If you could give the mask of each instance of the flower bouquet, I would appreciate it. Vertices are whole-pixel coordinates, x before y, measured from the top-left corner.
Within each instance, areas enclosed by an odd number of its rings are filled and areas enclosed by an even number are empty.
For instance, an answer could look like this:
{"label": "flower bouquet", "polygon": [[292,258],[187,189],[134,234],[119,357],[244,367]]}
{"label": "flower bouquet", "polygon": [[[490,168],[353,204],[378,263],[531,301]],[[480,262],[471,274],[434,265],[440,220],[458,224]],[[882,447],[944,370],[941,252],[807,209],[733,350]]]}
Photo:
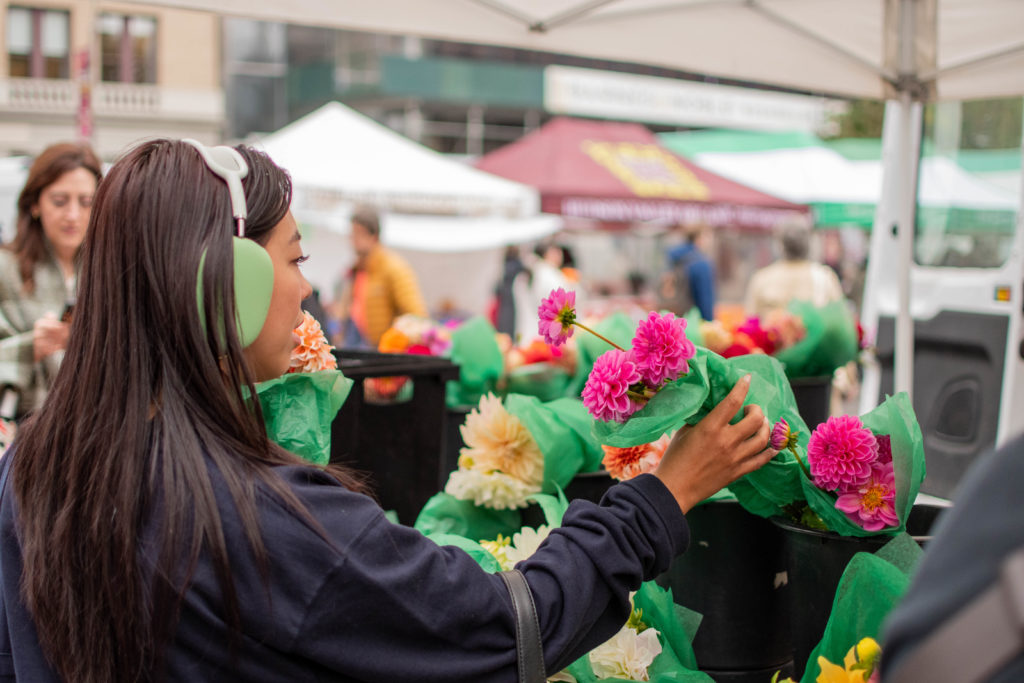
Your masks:
{"label": "flower bouquet", "polygon": [[304,321],[295,331],[301,341],[292,352],[290,369],[284,376],[255,385],[256,391],[263,415],[268,437],[279,445],[314,464],[326,465],[330,459],[331,423],[347,397],[353,383],[337,369],[337,363],[318,323],[308,312],[304,312]]}
{"label": "flower bouquet", "polygon": [[[627,448],[652,443],[684,424],[695,424],[715,406],[744,374],[752,375],[746,403],[757,403],[769,418],[785,427],[784,433],[776,433],[773,445],[781,452],[768,464],[729,486],[744,509],[765,517],[779,515],[805,502],[827,528],[847,536],[902,531],[924,474],[923,439],[906,394],[891,398],[864,417],[863,430],[856,431],[857,418],[846,416],[820,426],[812,444],[780,362],[766,354],[747,354],[726,358],[690,342],[685,335],[689,323],[672,315],[651,312],[637,327],[629,350],[606,339],[611,348],[597,359],[582,391],[583,401],[594,419],[593,430],[597,442],[612,447]],[[550,343],[560,344],[578,327],[604,338],[576,320],[573,294],[555,289],[538,309],[540,331]],[[805,459],[813,461],[810,471]]]}
{"label": "flower bouquet", "polygon": [[699,329],[703,345],[726,358],[754,353],[762,353],[773,355],[793,346],[806,337],[806,328],[801,318],[793,313],[784,309],[775,309],[762,318],[755,316],[747,318],[733,329],[720,320],[701,321]]}
{"label": "flower bouquet", "polygon": [[797,501],[786,511],[795,519],[805,525],[827,529],[846,536],[869,536],[878,533],[894,534],[905,529],[905,524],[925,474],[923,438],[907,394],[901,393],[889,398],[861,418],[850,415],[833,416],[817,427],[804,448],[782,419],[773,426],[772,446],[787,449],[801,466],[804,474],[800,480],[809,514]]}
{"label": "flower bouquet", "polygon": [[[378,350],[382,353],[401,353],[438,356],[446,354],[451,345],[450,331],[447,327],[429,319],[410,314],[404,314],[395,319],[390,328],[384,332],[378,344]],[[378,403],[402,400],[400,392],[411,387],[408,377],[376,377],[364,379],[364,389],[368,401]]]}
{"label": "flower bouquet", "polygon": [[460,452],[457,469],[450,474],[444,491],[431,498],[420,512],[415,527],[425,533],[450,532],[477,538],[495,537],[496,532],[507,533],[522,526],[521,510],[529,505],[537,493],[554,493],[564,488],[578,472],[598,469],[601,450],[590,437],[590,421],[580,400],[564,398],[543,402],[532,396],[510,394],[503,399],[488,393],[468,415],[461,431],[465,446]]}

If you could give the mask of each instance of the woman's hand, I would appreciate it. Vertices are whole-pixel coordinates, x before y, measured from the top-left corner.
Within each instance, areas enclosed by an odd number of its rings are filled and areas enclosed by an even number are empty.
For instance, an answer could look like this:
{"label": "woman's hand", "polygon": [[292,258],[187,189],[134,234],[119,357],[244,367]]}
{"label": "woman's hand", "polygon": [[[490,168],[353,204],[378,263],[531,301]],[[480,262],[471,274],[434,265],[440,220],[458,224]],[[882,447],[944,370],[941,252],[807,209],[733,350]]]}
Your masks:
{"label": "woman's hand", "polygon": [[33,327],[33,340],[34,358],[37,362],[49,356],[58,351],[66,349],[67,345],[70,327],[69,323],[62,322],[52,313],[48,313],[36,321]]}
{"label": "woman's hand", "polygon": [[724,399],[695,426],[682,428],[677,432],[654,473],[672,492],[684,514],[695,505],[742,476],[759,468],[768,462],[777,452],[769,447],[771,428],[760,407],[754,404],[744,407],[744,416],[735,424],[729,424],[729,420],[740,410],[750,386],[750,376],[747,375],[738,382]]}

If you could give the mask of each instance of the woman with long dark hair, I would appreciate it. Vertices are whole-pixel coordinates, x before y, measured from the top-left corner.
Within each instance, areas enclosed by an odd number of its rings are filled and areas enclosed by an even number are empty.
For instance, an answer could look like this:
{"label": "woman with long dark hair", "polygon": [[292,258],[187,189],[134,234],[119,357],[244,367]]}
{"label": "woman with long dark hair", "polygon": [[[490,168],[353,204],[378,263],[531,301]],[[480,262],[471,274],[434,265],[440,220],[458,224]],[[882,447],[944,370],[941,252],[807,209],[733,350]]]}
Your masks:
{"label": "woman with long dark hair", "polygon": [[[512,603],[501,578],[486,573],[462,550],[436,545],[412,529],[391,523],[348,471],[308,466],[267,439],[258,404],[247,400],[256,383],[286,370],[302,301],[311,291],[298,266],[304,259],[290,205],[289,177],[261,153],[242,147],[246,220],[194,145],[161,139],[135,147],[114,165],[98,190],[83,258],[82,286],[65,362],[45,405],[26,423],[16,444],[0,464],[0,678],[77,683],[156,681],[513,681],[517,665]],[[614,486],[601,505],[573,502],[563,524],[531,559],[519,564],[535,597],[548,669],[554,671],[614,634],[629,614],[628,592],[665,569],[689,538],[683,513],[702,498],[769,459],[767,423],[755,406],[733,425],[749,383],[743,381],[706,419],[672,443],[657,473]],[[243,224],[245,239],[259,243],[272,265],[272,295],[255,339],[243,315],[241,329],[235,318],[250,306],[235,286]]]}
{"label": "woman with long dark hair", "polygon": [[[101,164],[89,146],[73,143],[58,143],[45,149],[33,162],[18,200],[16,232],[13,242],[0,250],[0,395],[6,393],[16,400],[15,415],[20,417],[41,403],[60,363],[68,339],[70,307],[75,302],[79,250],[85,236],[94,194],[101,175]],[[9,408],[0,401],[0,411]]]}

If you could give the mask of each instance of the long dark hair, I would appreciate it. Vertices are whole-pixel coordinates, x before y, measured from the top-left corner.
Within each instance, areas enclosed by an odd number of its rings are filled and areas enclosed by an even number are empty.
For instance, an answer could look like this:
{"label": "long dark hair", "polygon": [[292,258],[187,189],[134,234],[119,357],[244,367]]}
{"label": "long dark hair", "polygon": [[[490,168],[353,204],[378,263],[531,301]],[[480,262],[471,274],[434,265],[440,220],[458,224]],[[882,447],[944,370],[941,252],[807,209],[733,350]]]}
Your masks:
{"label": "long dark hair", "polygon": [[[72,683],[129,682],[159,679],[166,645],[173,633],[182,598],[201,549],[210,552],[222,590],[226,621],[237,638],[240,624],[221,521],[209,469],[215,466],[229,489],[257,561],[266,561],[256,508],[256,487],[263,486],[302,513],[306,510],[270,467],[302,462],[267,439],[258,403],[245,400],[243,386],[253,392],[253,379],[243,359],[234,322],[231,237],[234,231],[226,185],[207,170],[195,149],[178,141],[156,140],[134,148],[113,166],[97,191],[83,253],[81,287],[66,356],[46,404],[21,430],[12,473],[24,563],[21,589],[46,656],[63,679]],[[263,154],[240,146],[251,170],[244,182],[249,216],[246,235],[263,242],[288,210],[292,188],[288,176]],[[204,251],[205,320],[223,319],[224,325],[201,325],[196,302],[196,275]],[[155,557],[141,557],[143,531],[156,533]],[[345,471],[331,471],[346,486],[360,487]]]}
{"label": "long dark hair", "polygon": [[15,254],[22,283],[27,293],[34,290],[34,267],[47,256],[46,239],[40,218],[32,216],[32,207],[38,204],[43,191],[66,173],[82,167],[94,175],[98,183],[102,177],[100,160],[89,146],[77,143],[57,143],[47,148],[35,159],[30,168],[26,182],[19,196],[17,204],[18,210],[15,238],[7,248]]}

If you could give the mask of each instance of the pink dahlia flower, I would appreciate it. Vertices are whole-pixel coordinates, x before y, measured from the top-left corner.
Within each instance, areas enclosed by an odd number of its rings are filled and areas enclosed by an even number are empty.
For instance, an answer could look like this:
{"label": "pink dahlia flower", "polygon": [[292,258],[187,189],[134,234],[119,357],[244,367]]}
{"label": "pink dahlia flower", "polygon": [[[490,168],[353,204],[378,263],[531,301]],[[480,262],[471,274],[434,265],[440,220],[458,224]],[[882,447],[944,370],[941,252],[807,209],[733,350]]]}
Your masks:
{"label": "pink dahlia flower", "polygon": [[631,395],[630,386],[640,382],[642,378],[631,352],[614,349],[604,353],[598,357],[582,391],[583,403],[593,417],[603,421],[625,422],[632,414],[643,407],[643,402]]}
{"label": "pink dahlia flower", "polygon": [[872,432],[864,427],[857,416],[842,415],[831,417],[815,429],[810,438],[807,451],[808,462],[815,485],[825,490],[854,489],[868,480],[871,475],[871,466],[878,458],[878,444]]}
{"label": "pink dahlia flower", "polygon": [[770,446],[773,450],[780,451],[785,449],[794,447],[797,443],[798,432],[792,431],[787,421],[782,418],[773,425],[770,437]]}
{"label": "pink dahlia flower", "polygon": [[877,531],[885,528],[899,526],[899,520],[894,509],[895,488],[894,471],[891,461],[887,464],[875,463],[872,467],[868,480],[855,488],[841,493],[834,506],[847,514],[850,519],[868,531]]}
{"label": "pink dahlia flower", "polygon": [[639,323],[632,345],[635,360],[645,383],[652,387],[657,387],[666,381],[673,381],[688,371],[688,359],[694,357],[696,349],[693,343],[685,337],[686,320],[671,313],[660,314],[651,311],[647,318]]}
{"label": "pink dahlia flower", "polygon": [[573,333],[573,325],[576,319],[575,304],[575,292],[571,291],[567,292],[561,288],[555,288],[547,297],[542,300],[538,310],[539,321],[538,330],[548,344],[558,346],[564,343]]}

